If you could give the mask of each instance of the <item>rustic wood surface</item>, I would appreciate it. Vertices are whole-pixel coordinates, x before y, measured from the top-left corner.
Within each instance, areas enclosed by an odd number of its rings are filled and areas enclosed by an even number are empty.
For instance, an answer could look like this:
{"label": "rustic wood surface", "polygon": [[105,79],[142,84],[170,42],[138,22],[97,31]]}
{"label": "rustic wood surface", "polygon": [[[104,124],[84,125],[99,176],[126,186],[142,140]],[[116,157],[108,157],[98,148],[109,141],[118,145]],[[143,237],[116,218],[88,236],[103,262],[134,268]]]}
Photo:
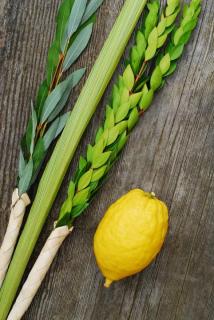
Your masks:
{"label": "rustic wood surface", "polygon": [[[85,216],[76,223],[75,231],[65,243],[51,270],[24,319],[59,320],[98,320],[102,319],[115,320],[214,320],[214,162],[214,0],[203,0],[203,9],[198,27],[187,49],[176,73],[167,83],[164,89],[158,93],[152,107],[131,135],[129,143],[120,160],[114,168],[110,178],[96,198]],[[35,97],[37,87],[43,77],[48,46],[53,36],[54,22],[59,0],[0,0],[0,190],[0,241],[2,240],[8,219],[11,193],[16,182],[17,162],[20,141],[30,112],[30,100]],[[141,187],[154,192],[167,203],[170,209],[170,229],[164,249],[153,264],[142,273],[112,286],[109,290],[103,289],[103,280],[96,265],[92,249],[93,236],[98,223],[109,204],[130,189],[136,187]],[[123,4],[122,0],[106,0],[99,14],[91,45],[77,64],[92,66]],[[32,265],[51,228],[58,209],[64,198],[68,178],[74,170],[77,157],[83,150],[103,116],[104,103],[111,88],[111,84],[85,135],[42,234],[37,248],[31,261]],[[79,88],[72,97],[70,105],[74,104]]]}

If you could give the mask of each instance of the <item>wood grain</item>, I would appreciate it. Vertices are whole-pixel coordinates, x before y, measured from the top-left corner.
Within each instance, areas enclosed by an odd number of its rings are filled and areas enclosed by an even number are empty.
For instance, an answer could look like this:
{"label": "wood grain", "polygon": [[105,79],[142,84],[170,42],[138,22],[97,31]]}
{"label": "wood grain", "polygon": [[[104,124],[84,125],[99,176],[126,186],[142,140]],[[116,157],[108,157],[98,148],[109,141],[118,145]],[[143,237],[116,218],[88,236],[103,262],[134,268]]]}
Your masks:
{"label": "wood grain", "polygon": [[[75,231],[63,246],[46,279],[24,319],[67,320],[156,320],[214,320],[214,195],[214,110],[213,106],[214,88],[214,1],[204,0],[200,23],[187,49],[176,73],[167,83],[166,87],[158,93],[151,109],[133,132],[127,147],[120,160],[113,169],[111,176],[87,212],[76,224]],[[23,133],[30,111],[30,100],[35,97],[37,87],[43,77],[48,46],[53,36],[54,22],[59,0],[1,0],[0,5],[0,139],[0,204],[0,241],[4,234],[8,218],[11,193],[16,181],[16,173],[20,139]],[[112,286],[109,290],[103,289],[103,280],[96,265],[92,249],[93,234],[104,212],[110,203],[133,187],[141,187],[149,191],[153,191],[168,204],[170,211],[170,229],[164,249],[153,264],[142,273]],[[123,0],[107,0],[99,13],[91,45],[77,64],[82,66],[87,62],[89,72],[123,4]],[[93,134],[103,116],[103,108],[112,86],[113,80],[85,135],[69,172],[65,180],[31,261],[32,264],[51,229],[54,219],[66,192],[67,182],[73,171],[78,157]],[[75,91],[70,103],[72,106],[81,88]],[[123,66],[122,61],[118,70]]]}

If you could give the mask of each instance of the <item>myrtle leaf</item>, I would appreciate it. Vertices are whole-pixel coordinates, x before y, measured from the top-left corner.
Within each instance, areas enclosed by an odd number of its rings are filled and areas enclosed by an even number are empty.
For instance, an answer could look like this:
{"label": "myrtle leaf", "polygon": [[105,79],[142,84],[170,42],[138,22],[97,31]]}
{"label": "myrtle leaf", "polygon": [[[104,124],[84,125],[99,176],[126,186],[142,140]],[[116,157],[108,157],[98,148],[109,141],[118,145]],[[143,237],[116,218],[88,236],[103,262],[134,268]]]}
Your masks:
{"label": "myrtle leaf", "polygon": [[115,84],[113,88],[112,101],[112,105],[114,112],[116,112],[120,104],[120,93],[118,88]]}
{"label": "myrtle leaf", "polygon": [[113,127],[115,123],[114,117],[114,113],[111,107],[107,106],[106,109],[106,118],[104,126],[105,129],[109,128],[109,129]]}
{"label": "myrtle leaf", "polygon": [[131,91],[134,85],[135,77],[134,79],[134,74],[130,65],[128,65],[125,70],[123,74],[123,78],[125,86]]}
{"label": "myrtle leaf", "polygon": [[86,22],[97,10],[100,7],[104,0],[91,0],[87,6],[83,17],[81,22],[82,24]]}
{"label": "myrtle leaf", "polygon": [[126,130],[128,125],[128,121],[122,121],[116,125],[117,129],[118,127],[119,133],[120,134]]}
{"label": "myrtle leaf", "polygon": [[154,90],[152,89],[151,88],[148,92],[143,95],[140,103],[140,109],[146,111],[151,104],[153,100],[154,94]]}
{"label": "myrtle leaf", "polygon": [[158,25],[157,27],[158,35],[159,36],[163,34],[166,28],[166,20],[163,14],[162,13],[161,20]]}
{"label": "myrtle leaf", "polygon": [[165,33],[163,35],[158,38],[157,48],[161,48],[163,46],[166,41],[168,35],[169,34]]}
{"label": "myrtle leaf", "polygon": [[140,57],[137,47],[138,46],[134,46],[131,50],[131,59],[130,57],[132,69],[136,76],[139,71],[140,63],[141,59],[141,55]]}
{"label": "myrtle leaf", "polygon": [[59,220],[63,219],[66,215],[67,214],[71,212],[72,208],[72,198],[70,197],[68,197],[64,202],[60,210],[59,219]]}
{"label": "myrtle leaf", "polygon": [[93,159],[92,165],[94,169],[100,168],[102,166],[107,162],[111,154],[111,152],[109,151],[107,152],[105,152],[97,157],[98,158]]}
{"label": "myrtle leaf", "polygon": [[183,36],[184,32],[182,27],[180,27],[180,29],[179,27],[175,33],[174,38],[174,45],[178,45],[180,38]]}
{"label": "myrtle leaf", "polygon": [[157,66],[152,74],[150,82],[151,86],[151,87],[154,91],[158,89],[160,87],[162,80],[162,74],[159,66]]}
{"label": "myrtle leaf", "polygon": [[84,157],[80,156],[79,162],[79,166],[78,167],[80,171],[82,171],[86,168],[87,164],[87,161]]}
{"label": "myrtle leaf", "polygon": [[139,114],[137,109],[136,107],[131,111],[128,121],[128,127],[129,131],[131,131],[138,121],[139,119]]}
{"label": "myrtle leaf", "polygon": [[78,34],[78,35],[70,47],[66,55],[63,65],[63,71],[65,71],[69,69],[70,67],[77,59],[86,47],[90,39],[92,32],[93,25],[92,23],[88,25]]}
{"label": "myrtle leaf", "polygon": [[86,203],[76,206],[72,208],[71,215],[73,219],[76,218],[82,214],[82,212],[84,212],[87,208],[89,205],[87,202]]}
{"label": "myrtle leaf", "polygon": [[148,40],[148,48],[146,49],[145,56],[145,60],[147,61],[151,60],[154,56],[156,52],[157,48],[158,40],[158,32],[156,27],[155,27],[150,34]]}
{"label": "myrtle leaf", "polygon": [[105,164],[104,166],[103,166],[100,168],[96,170],[93,170],[93,174],[91,180],[91,182],[94,182],[100,180],[104,175],[106,171],[107,167]]}
{"label": "myrtle leaf", "polygon": [[120,136],[119,142],[118,140],[117,151],[120,152],[122,150],[128,139],[128,137],[126,131]]}
{"label": "myrtle leaf", "polygon": [[167,53],[161,60],[159,65],[160,67],[160,68],[162,75],[166,74],[170,67],[170,55]]}
{"label": "myrtle leaf", "polygon": [[170,16],[166,18],[166,26],[168,27],[172,25],[175,21],[180,10],[179,8],[174,12],[175,13]]}
{"label": "myrtle leaf", "polygon": [[87,161],[90,163],[92,163],[93,157],[93,149],[92,145],[89,144],[87,148]]}
{"label": "myrtle leaf", "polygon": [[70,181],[68,189],[68,196],[72,199],[74,197],[75,189],[75,183],[72,181]]}
{"label": "myrtle leaf", "polygon": [[142,92],[140,92],[138,93],[132,94],[130,97],[130,108],[132,108],[136,106],[140,100],[142,95]]}
{"label": "myrtle leaf", "polygon": [[142,32],[138,31],[136,37],[136,41],[138,53],[142,56],[144,55],[146,48],[147,44],[144,34]]}
{"label": "myrtle leaf", "polygon": [[27,192],[30,185],[31,180],[33,172],[33,161],[31,158],[25,167],[25,168],[21,177],[20,178],[18,185],[19,195],[20,197],[23,193]]}
{"label": "myrtle leaf", "polygon": [[90,189],[89,187],[85,189],[80,191],[77,193],[76,194],[73,199],[73,206],[75,206],[83,204],[87,201]]}
{"label": "myrtle leaf", "polygon": [[124,103],[124,104],[120,106],[116,114],[116,123],[117,123],[125,119],[129,111],[130,107],[130,102],[126,103]]}
{"label": "myrtle leaf", "polygon": [[58,228],[58,227],[67,226],[71,226],[72,216],[71,218],[71,213],[69,212],[65,213],[64,215],[64,213],[60,213],[59,217],[60,215],[60,217],[57,222],[55,227]]}
{"label": "myrtle leaf", "polygon": [[88,188],[89,183],[90,183],[93,172],[93,170],[91,169],[89,170],[85,173],[83,175],[80,179],[78,183],[78,189],[79,191],[85,189],[87,186]]}
{"label": "myrtle leaf", "polygon": [[119,134],[119,130],[116,126],[112,128],[109,130],[109,133],[108,138],[107,145],[112,145],[110,144],[114,143],[117,138]]}
{"label": "myrtle leaf", "polygon": [[97,132],[96,135],[95,139],[95,143],[97,143],[102,135],[104,131],[102,127],[100,127]]}
{"label": "myrtle leaf", "polygon": [[145,20],[145,37],[147,41],[149,35],[153,29],[156,25],[158,20],[159,14],[159,12],[160,2],[157,0],[154,1],[150,3],[150,1],[147,6],[149,10],[149,12]]}
{"label": "myrtle leaf", "polygon": [[99,157],[102,153],[105,147],[104,142],[105,142],[104,139],[101,138],[98,142],[93,148],[93,159]]}
{"label": "myrtle leaf", "polygon": [[171,61],[176,60],[182,55],[184,49],[184,45],[181,45],[177,46],[174,47],[174,45],[170,51],[169,49],[169,53]]}
{"label": "myrtle leaf", "polygon": [[169,70],[168,71],[164,76],[165,77],[170,75],[173,74],[176,69],[177,65],[178,64],[174,61],[173,61],[170,66]]}
{"label": "myrtle leaf", "polygon": [[120,104],[121,104],[125,103],[129,101],[130,91],[127,87],[123,87],[125,88],[121,89],[120,98]]}

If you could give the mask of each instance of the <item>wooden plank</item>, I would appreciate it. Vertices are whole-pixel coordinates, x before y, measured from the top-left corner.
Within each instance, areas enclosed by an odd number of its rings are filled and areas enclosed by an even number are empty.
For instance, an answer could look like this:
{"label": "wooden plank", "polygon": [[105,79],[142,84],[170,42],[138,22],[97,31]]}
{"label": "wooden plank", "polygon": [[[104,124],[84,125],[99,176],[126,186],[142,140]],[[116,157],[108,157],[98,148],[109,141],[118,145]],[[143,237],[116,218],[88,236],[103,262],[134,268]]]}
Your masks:
{"label": "wooden plank", "polygon": [[[87,212],[76,224],[75,231],[65,243],[51,270],[24,319],[69,320],[97,320],[101,319],[118,320],[198,320],[212,320],[214,312],[214,217],[213,213],[214,207],[213,193],[214,189],[213,167],[214,147],[214,110],[213,106],[214,86],[214,4],[212,0],[205,0],[199,25],[175,75],[168,81],[166,86],[157,96],[151,109],[145,116],[132,134],[129,143],[120,160],[114,167],[110,178],[96,198]],[[59,0],[2,0],[0,4],[0,72],[1,76],[0,89],[0,148],[1,152],[0,163],[0,240],[2,239],[8,219],[11,191],[15,184],[19,143],[30,112],[30,101],[43,77],[47,50],[53,36],[54,22]],[[93,237],[96,227],[109,204],[130,189],[136,187],[141,187],[149,191],[153,190],[159,197],[166,201],[170,209],[170,229],[164,249],[153,264],[142,273],[114,285],[109,290],[103,289],[103,280],[97,268],[92,250]],[[99,14],[91,45],[77,64],[82,66],[87,62],[90,69],[123,4],[123,0],[110,0],[105,2]],[[103,116],[102,111],[111,88],[111,84],[104,98],[86,133],[57,199],[30,264],[31,266],[50,230],[67,188],[67,182],[75,167],[78,157],[93,134]],[[75,101],[80,89],[76,89],[71,105]]]}

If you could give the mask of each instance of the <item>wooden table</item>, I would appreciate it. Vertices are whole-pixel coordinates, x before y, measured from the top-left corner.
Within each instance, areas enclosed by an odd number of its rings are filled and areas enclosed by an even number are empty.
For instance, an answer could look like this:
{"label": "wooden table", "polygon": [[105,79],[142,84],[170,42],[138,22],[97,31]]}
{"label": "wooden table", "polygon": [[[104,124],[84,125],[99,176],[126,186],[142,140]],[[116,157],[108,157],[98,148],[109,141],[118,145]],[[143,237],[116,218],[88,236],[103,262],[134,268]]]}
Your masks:
{"label": "wooden table", "polygon": [[[131,135],[128,145],[120,160],[113,169],[110,178],[85,215],[76,223],[75,231],[65,243],[51,270],[24,319],[55,320],[129,320],[214,320],[214,161],[214,0],[204,0],[199,24],[190,44],[186,50],[177,72],[167,83],[164,89],[158,93],[152,107]],[[47,51],[54,33],[54,20],[60,0],[0,0],[0,153],[0,187],[1,191],[0,224],[0,241],[3,236],[8,221],[11,192],[16,182],[17,162],[20,142],[30,111],[30,102],[35,96],[38,85],[43,78]],[[114,285],[109,290],[103,289],[103,279],[96,265],[92,249],[93,236],[98,223],[109,204],[133,187],[141,187],[149,191],[153,191],[168,204],[170,211],[170,229],[164,249],[151,266],[140,274]],[[98,17],[91,45],[78,63],[81,67],[86,64],[90,70],[123,4],[123,0],[109,0],[104,3]],[[32,264],[52,226],[58,210],[65,196],[68,180],[74,170],[79,154],[84,152],[86,143],[90,141],[97,126],[103,117],[104,106],[112,86],[111,84],[92,121],[88,128],[45,227],[31,261]],[[69,102],[71,107],[79,93],[79,87]]]}

